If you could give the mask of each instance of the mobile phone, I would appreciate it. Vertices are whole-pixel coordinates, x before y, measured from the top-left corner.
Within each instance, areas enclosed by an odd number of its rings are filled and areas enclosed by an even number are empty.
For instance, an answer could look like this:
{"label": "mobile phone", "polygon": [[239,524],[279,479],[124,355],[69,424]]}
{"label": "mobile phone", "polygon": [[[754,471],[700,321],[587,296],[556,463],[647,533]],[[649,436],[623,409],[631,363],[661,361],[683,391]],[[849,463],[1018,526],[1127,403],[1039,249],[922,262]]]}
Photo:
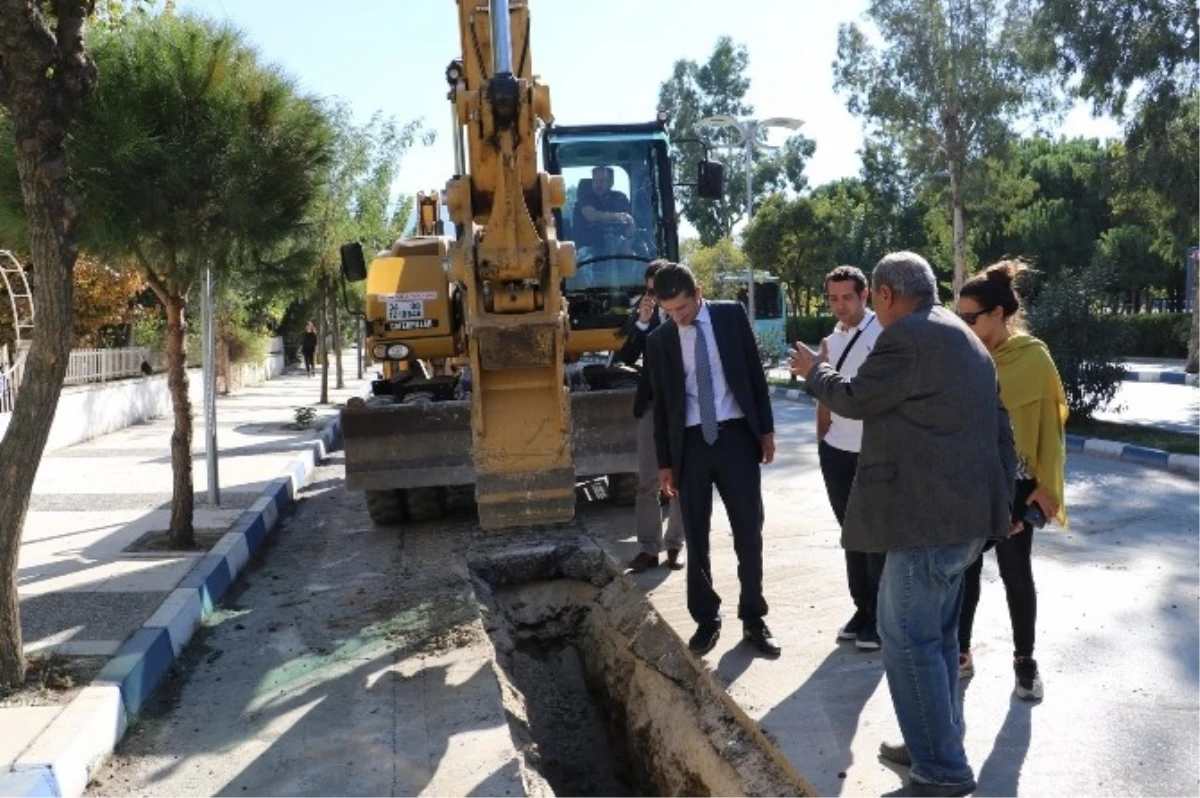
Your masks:
{"label": "mobile phone", "polygon": [[1043,528],[1048,521],[1037,502],[1031,502],[1026,508],[1022,520],[1036,528]]}

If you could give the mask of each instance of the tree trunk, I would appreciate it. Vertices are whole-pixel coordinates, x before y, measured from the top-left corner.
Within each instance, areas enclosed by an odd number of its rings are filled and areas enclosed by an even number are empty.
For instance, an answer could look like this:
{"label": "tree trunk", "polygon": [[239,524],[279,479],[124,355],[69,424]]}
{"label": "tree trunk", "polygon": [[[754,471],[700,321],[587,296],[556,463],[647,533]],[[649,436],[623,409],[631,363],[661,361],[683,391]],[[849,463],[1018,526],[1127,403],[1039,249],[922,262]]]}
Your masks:
{"label": "tree trunk", "polygon": [[1188,358],[1185,371],[1192,374],[1200,373],[1200,262],[1195,262],[1192,267],[1191,295],[1192,303],[1192,318],[1191,331],[1188,344]]}
{"label": "tree trunk", "polygon": [[0,102],[11,114],[17,167],[27,220],[36,304],[36,327],[9,427],[0,443],[0,686],[16,688],[24,683],[25,669],[17,578],[21,536],[33,484],[58,405],[72,341],[73,272],[78,250],[74,235],[78,206],[70,191],[68,159],[64,144],[74,112],[95,87],[95,68],[83,48],[83,24],[90,7],[83,0],[55,3],[55,30],[50,29],[41,3],[34,0],[3,0],[0,4]]}
{"label": "tree trunk", "polygon": [[167,339],[168,385],[172,400],[174,428],[171,438],[171,451],[173,479],[169,540],[172,548],[191,548],[194,544],[193,510],[194,502],[192,447],[193,438],[192,409],[189,395],[185,344],[186,316],[186,299],[175,296],[167,300]]}
{"label": "tree trunk", "polygon": [[318,331],[318,345],[321,358],[321,371],[320,404],[328,404],[328,388],[329,366],[328,348],[326,343],[328,327],[327,321],[328,317],[328,277],[323,274],[320,284],[321,305],[320,309]]}
{"label": "tree trunk", "polygon": [[964,214],[964,203],[961,176],[959,172],[959,166],[955,160],[951,159],[948,165],[952,206],[953,248],[954,267],[953,284],[953,295],[956,302],[965,277],[966,263],[966,236]]}
{"label": "tree trunk", "polygon": [[[333,342],[335,362],[336,384],[336,389],[344,389],[345,385],[342,358],[342,344],[340,320],[340,308],[338,304],[336,294],[334,294],[330,306],[331,310]],[[334,290],[331,280],[331,292]]]}

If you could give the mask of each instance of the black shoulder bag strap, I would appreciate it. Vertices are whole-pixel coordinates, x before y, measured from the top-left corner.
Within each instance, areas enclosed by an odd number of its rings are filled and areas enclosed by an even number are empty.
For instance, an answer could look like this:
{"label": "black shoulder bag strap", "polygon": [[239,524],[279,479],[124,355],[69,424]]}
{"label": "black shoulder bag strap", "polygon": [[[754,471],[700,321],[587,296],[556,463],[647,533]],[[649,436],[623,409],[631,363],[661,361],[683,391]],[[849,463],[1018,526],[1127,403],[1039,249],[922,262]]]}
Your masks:
{"label": "black shoulder bag strap", "polygon": [[852,338],[843,352],[835,366],[835,371],[840,371],[845,361],[855,344],[869,325],[874,322],[875,317],[872,317],[867,324],[860,328]]}

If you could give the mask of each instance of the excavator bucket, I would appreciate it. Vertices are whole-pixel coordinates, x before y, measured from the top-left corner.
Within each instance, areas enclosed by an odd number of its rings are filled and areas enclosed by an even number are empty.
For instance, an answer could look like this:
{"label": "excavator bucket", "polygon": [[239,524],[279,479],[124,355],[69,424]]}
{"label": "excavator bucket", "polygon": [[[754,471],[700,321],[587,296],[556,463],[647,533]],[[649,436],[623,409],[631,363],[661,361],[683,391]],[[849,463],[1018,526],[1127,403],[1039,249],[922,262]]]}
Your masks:
{"label": "excavator bucket", "polygon": [[[507,504],[503,514],[520,516],[526,524],[542,523],[539,502],[495,501],[499,489],[507,493],[523,486],[517,482],[525,477],[515,474],[507,481],[485,480],[478,484],[473,457],[470,401],[465,400],[409,404],[388,404],[375,401],[362,407],[347,407],[341,412],[347,488],[354,490],[377,491],[414,488],[474,485],[479,508]],[[604,475],[637,473],[636,419],[632,416],[633,390],[624,389],[570,393],[575,480]],[[535,483],[523,487],[534,491]]]}
{"label": "excavator bucket", "polygon": [[342,410],[342,431],[345,454],[346,486],[353,490],[384,490],[474,484],[475,477],[471,448],[471,413],[469,400],[406,404],[381,404],[377,400],[362,407],[347,407]]}

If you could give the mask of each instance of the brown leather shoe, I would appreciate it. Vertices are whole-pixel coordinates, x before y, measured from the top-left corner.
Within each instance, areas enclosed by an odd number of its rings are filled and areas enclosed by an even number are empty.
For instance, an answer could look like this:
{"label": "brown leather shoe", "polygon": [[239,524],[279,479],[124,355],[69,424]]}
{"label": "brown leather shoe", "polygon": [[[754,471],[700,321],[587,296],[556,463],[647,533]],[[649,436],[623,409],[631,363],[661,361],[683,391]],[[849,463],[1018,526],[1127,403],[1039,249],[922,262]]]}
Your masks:
{"label": "brown leather shoe", "polygon": [[650,568],[657,567],[659,563],[658,556],[644,552],[641,552],[626,565],[632,573],[640,573],[645,571]]}
{"label": "brown leather shoe", "polygon": [[681,549],[667,549],[667,566],[673,570],[680,570],[684,568],[686,564],[686,558]]}

